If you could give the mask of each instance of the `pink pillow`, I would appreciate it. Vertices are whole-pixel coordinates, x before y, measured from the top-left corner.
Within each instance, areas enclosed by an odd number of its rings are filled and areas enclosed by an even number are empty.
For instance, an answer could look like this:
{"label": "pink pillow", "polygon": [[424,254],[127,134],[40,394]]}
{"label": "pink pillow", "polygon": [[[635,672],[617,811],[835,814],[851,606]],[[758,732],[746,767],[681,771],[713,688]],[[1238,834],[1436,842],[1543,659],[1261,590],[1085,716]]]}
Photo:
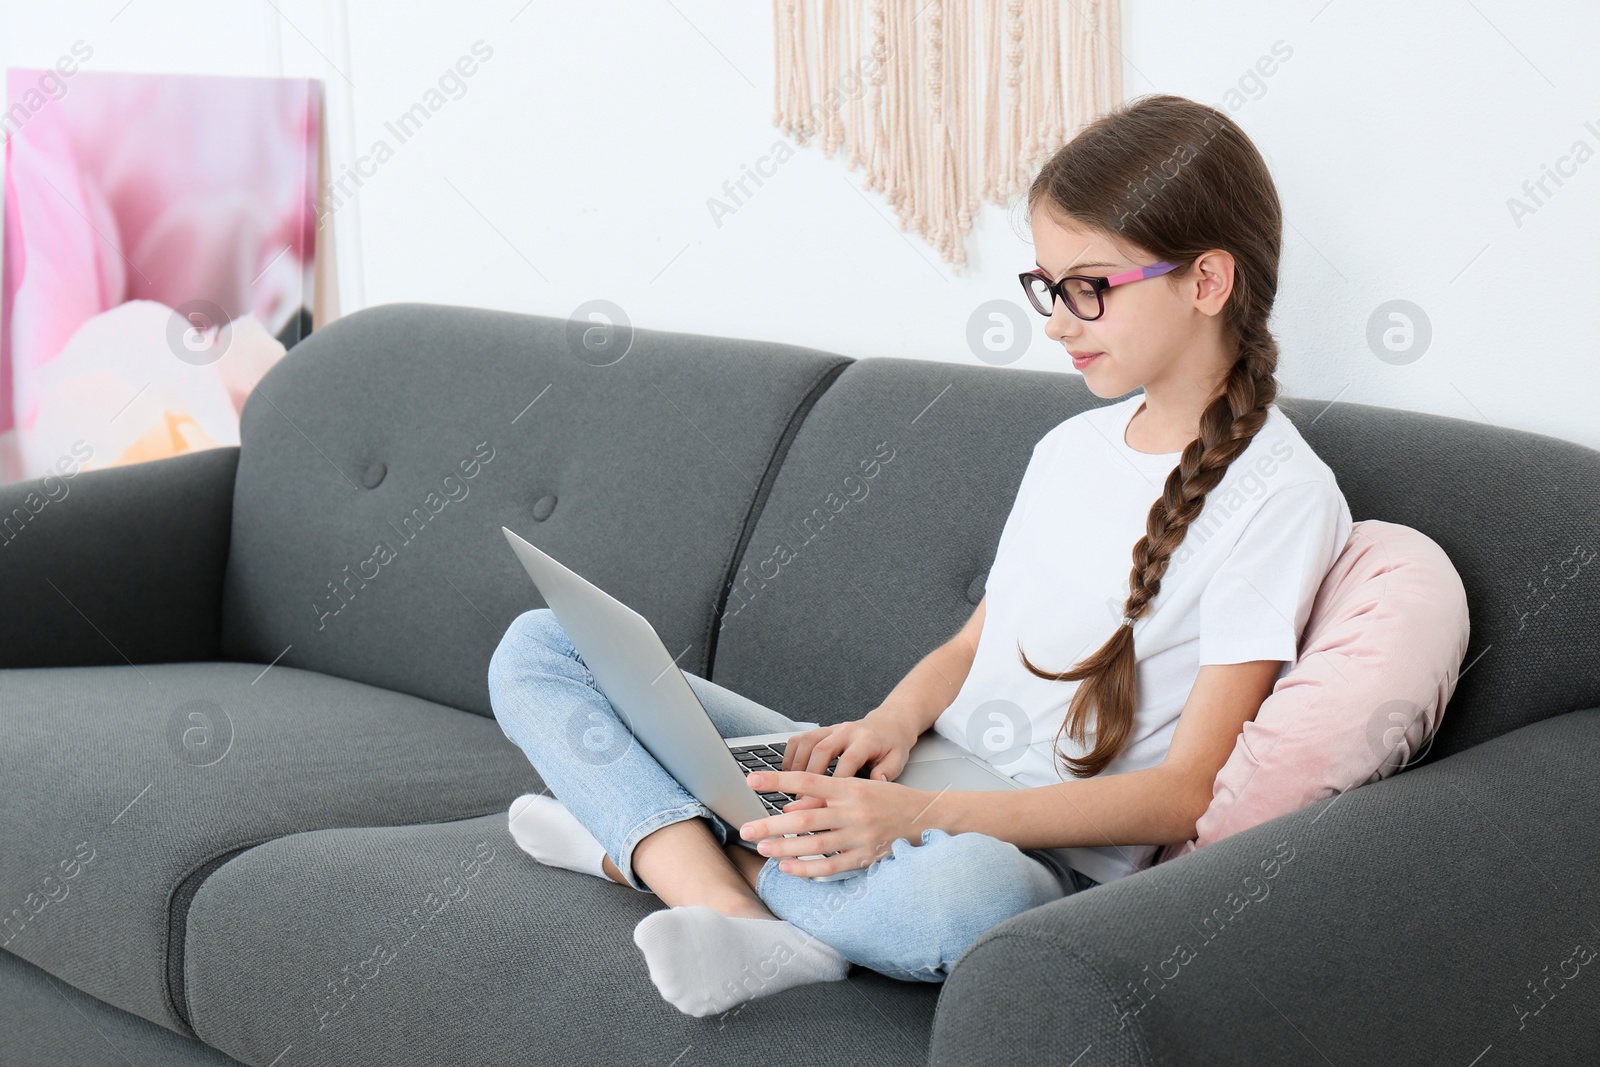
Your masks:
{"label": "pink pillow", "polygon": [[1420,746],[1430,739],[1455,688],[1469,639],[1468,612],[1463,584],[1446,554],[1431,538],[1407,526],[1375,520],[1355,522],[1347,543],[1320,586],[1294,663],[1243,730],[1214,784],[1212,802],[1197,823],[1197,839],[1166,847],[1157,854],[1157,864],[1352,788],[1385,778],[1415,759]]}

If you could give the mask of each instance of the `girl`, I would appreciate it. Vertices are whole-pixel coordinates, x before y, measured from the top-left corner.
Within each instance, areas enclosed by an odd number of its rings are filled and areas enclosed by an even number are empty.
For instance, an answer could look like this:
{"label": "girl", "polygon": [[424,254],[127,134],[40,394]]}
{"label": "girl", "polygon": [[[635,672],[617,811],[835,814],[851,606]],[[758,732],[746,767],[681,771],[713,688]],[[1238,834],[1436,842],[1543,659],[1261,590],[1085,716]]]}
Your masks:
{"label": "girl", "polygon": [[[1281,205],[1262,157],[1230,117],[1191,100],[1164,95],[1141,98],[1098,118],[1046,161],[1027,194],[1038,267],[1021,275],[1026,294],[1097,397],[1127,397],[1066,419],[1037,442],[1002,532],[983,598],[961,631],[927,656],[864,718],[828,726],[794,721],[686,672],[722,737],[793,729],[781,771],[749,775],[751,789],[797,795],[780,813],[735,828],[687,794],[629,735],[547,608],[515,619],[489,665],[491,704],[506,736],[521,747],[556,797],[517,798],[511,832],[536,858],[654,893],[670,906],[644,917],[633,934],[659,992],[682,1011],[701,1016],[805,982],[843,979],[851,962],[906,980],[940,982],[979,934],[1015,914],[1145,869],[1160,845],[1191,840],[1235,740],[1294,658],[1316,591],[1350,534],[1350,512],[1332,474],[1275,405],[1277,347],[1266,325],[1277,288]],[[987,758],[1028,789],[928,793],[895,783],[912,745],[928,727]],[[810,877],[861,868],[858,876],[822,883]],[[758,856],[730,835],[761,842]]]}

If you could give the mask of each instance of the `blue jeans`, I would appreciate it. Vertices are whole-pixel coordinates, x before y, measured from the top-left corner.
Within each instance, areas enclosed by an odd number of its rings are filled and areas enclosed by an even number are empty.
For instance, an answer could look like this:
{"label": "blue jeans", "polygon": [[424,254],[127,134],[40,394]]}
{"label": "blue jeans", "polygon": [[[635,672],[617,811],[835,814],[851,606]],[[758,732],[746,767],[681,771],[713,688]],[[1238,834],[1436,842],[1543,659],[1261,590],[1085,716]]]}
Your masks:
{"label": "blue jeans", "polygon": [[[1098,883],[1061,864],[1054,856],[976,832],[954,834],[928,827],[915,845],[902,837],[857,877],[821,883],[778,870],[778,858],[767,857],[754,888],[770,912],[821,940],[852,962],[904,981],[942,982],[961,953],[983,932],[1010,917]],[[528,610],[513,621],[492,657],[487,677],[492,707],[506,737],[522,749],[553,795],[593,834],[632,888],[650,893],[630,865],[634,845],[659,828],[686,819],[705,818],[719,843],[737,840],[738,830],[693,797],[638,744],[613,709],[550,609]],[[797,722],[690,672],[682,672],[722,737],[814,728],[819,724]]]}

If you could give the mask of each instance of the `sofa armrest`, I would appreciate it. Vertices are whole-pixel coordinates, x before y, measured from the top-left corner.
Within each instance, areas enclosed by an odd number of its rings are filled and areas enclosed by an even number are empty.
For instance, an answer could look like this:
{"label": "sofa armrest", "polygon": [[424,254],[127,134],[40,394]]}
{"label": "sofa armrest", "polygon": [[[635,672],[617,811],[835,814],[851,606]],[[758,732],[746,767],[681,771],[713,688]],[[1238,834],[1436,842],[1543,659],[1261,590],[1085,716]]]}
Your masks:
{"label": "sofa armrest", "polygon": [[1594,831],[1600,806],[1592,775],[1600,754],[1600,708],[1546,719],[1449,757],[1269,821],[1164,864],[1016,916],[983,935],[958,961],[940,994],[929,1057],[935,1065],[1072,1063],[1079,1067],[1133,1064],[1475,1063],[1489,1063],[1584,1063],[1600,1033],[1600,850]]}
{"label": "sofa armrest", "polygon": [[0,485],[0,605],[0,668],[100,665],[217,659],[219,645],[221,593],[230,537],[237,446],[188,453],[161,460]]}

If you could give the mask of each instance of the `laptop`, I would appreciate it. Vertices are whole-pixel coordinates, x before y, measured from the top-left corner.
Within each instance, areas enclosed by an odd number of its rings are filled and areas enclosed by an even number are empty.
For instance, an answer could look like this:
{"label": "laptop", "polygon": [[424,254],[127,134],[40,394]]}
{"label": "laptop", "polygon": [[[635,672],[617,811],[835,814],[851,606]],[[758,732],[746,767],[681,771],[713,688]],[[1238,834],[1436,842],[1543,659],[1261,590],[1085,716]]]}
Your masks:
{"label": "laptop", "polygon": [[[723,738],[649,621],[503,525],[506,539],[619,717],[649,754],[693,796],[734,827],[777,813],[796,796],[776,791],[757,793],[744,782],[745,776],[757,770],[781,770],[786,741],[801,730]],[[920,790],[991,790],[1025,788],[996,767],[929,728],[914,744],[897,782]],[[860,868],[812,877],[816,881],[836,881],[865,872]],[[729,838],[755,852],[757,842],[744,840],[735,833]],[[825,858],[821,853],[799,857],[806,860]],[[811,831],[783,836],[811,836]]]}

